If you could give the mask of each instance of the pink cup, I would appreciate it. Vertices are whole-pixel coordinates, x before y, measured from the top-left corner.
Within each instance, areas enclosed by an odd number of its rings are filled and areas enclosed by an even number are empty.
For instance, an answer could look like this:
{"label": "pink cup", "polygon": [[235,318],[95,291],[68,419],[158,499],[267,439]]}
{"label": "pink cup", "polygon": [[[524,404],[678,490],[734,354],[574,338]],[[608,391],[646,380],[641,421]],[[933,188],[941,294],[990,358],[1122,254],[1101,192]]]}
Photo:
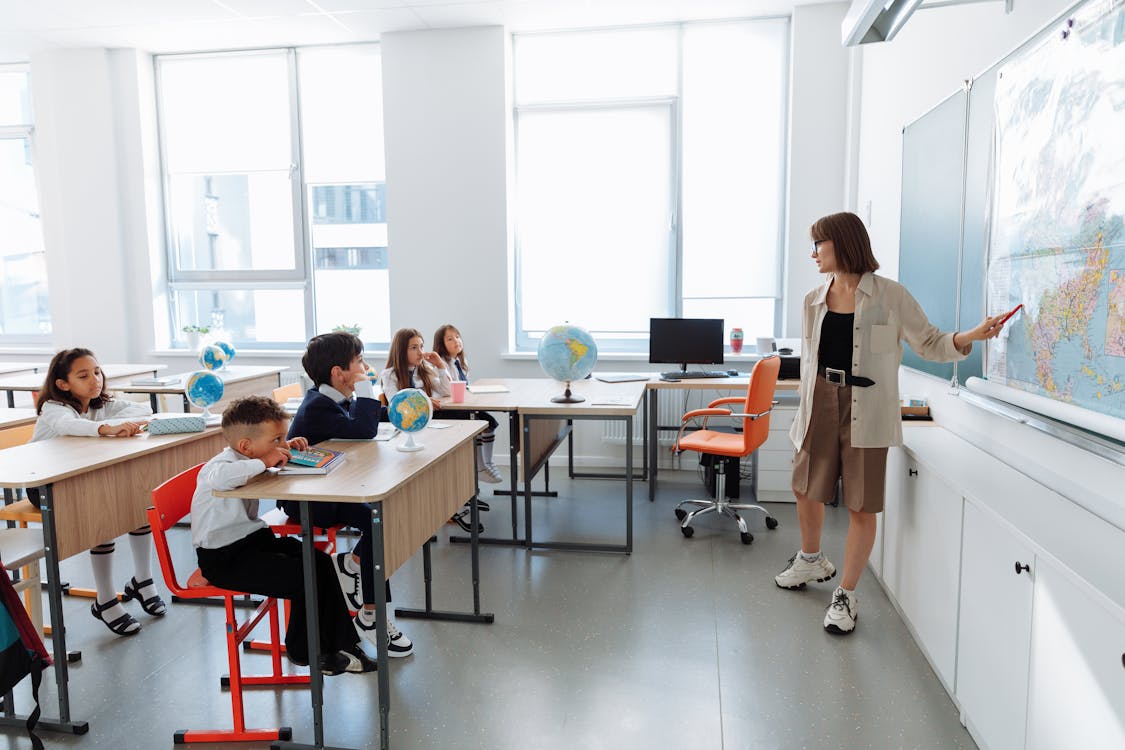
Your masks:
{"label": "pink cup", "polygon": [[451,391],[451,399],[452,403],[461,403],[465,401],[466,385],[466,381],[451,381],[450,385]]}

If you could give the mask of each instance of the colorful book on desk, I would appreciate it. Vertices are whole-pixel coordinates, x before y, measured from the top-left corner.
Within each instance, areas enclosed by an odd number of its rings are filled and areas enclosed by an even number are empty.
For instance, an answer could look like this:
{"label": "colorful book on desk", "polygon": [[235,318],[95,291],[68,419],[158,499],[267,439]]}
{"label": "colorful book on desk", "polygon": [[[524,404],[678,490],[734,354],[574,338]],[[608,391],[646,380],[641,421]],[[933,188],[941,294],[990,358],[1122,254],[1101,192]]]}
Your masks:
{"label": "colorful book on desk", "polygon": [[290,461],[278,470],[278,475],[294,475],[327,474],[345,461],[345,453],[324,448],[311,447],[307,450],[303,451],[290,449]]}

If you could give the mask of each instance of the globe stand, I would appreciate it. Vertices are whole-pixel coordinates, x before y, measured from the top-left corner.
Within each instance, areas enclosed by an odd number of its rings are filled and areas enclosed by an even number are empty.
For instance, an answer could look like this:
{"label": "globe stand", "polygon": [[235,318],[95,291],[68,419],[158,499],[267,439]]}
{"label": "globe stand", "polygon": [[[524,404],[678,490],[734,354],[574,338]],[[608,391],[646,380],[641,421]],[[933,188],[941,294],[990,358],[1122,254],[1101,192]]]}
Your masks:
{"label": "globe stand", "polygon": [[551,398],[551,402],[556,403],[579,403],[585,401],[585,397],[580,395],[573,394],[570,388],[570,382],[567,380],[565,392],[561,395],[556,396]]}
{"label": "globe stand", "polygon": [[397,445],[396,447],[398,451],[407,452],[416,452],[421,450],[425,447],[423,444],[414,442],[413,433],[407,432],[406,435],[406,441]]}
{"label": "globe stand", "polygon": [[203,417],[205,426],[216,426],[221,424],[222,416],[223,415],[210,413],[209,407],[203,407],[201,415]]}

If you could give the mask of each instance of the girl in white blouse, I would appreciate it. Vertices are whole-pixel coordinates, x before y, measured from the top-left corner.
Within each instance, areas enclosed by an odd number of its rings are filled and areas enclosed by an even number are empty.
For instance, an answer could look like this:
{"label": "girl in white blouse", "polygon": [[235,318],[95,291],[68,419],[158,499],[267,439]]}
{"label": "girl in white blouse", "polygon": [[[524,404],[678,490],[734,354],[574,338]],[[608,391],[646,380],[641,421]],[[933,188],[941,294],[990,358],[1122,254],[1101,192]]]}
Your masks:
{"label": "girl in white blouse", "polygon": [[[93,353],[89,349],[76,348],[58,352],[51,361],[38,402],[39,417],[31,440],[36,441],[61,436],[114,437],[128,438],[137,435],[143,430],[152,411],[147,404],[116,399],[105,389],[105,378]],[[141,626],[118,601],[113,580],[112,566],[115,543],[112,539],[91,549],[90,556],[96,588],[96,601],[91,606],[91,614],[117,635],[126,636],[140,632]],[[135,567],[135,574],[124,587],[124,601],[137,600],[146,614],[163,617],[167,608],[154,586],[151,573],[151,529],[146,525],[128,534]]]}
{"label": "girl in white blouse", "polygon": [[450,395],[451,377],[445,363],[437,353],[424,350],[424,340],[418,329],[404,328],[396,331],[393,337],[386,366],[380,376],[380,384],[385,398],[388,402],[399,390],[407,388],[418,388],[430,396],[435,410],[439,408],[439,399]]}

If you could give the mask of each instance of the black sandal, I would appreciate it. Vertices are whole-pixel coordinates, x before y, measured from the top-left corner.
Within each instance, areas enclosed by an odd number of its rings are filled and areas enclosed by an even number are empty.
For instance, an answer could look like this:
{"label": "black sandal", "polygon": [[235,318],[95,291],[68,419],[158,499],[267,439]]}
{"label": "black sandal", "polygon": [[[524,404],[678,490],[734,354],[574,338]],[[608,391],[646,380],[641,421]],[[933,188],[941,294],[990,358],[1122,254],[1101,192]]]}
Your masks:
{"label": "black sandal", "polygon": [[95,602],[90,608],[91,614],[97,619],[101,621],[115,634],[121,636],[131,636],[141,631],[141,624],[127,612],[112,621],[106,621],[102,615],[103,612],[118,604],[118,600],[115,598],[103,604]]}
{"label": "black sandal", "polygon": [[[472,529],[469,511],[463,510],[450,517],[450,522],[455,524],[461,528],[465,533],[471,533]],[[478,521],[478,528],[477,533],[480,534],[484,533],[484,525]]]}
{"label": "black sandal", "polygon": [[154,584],[152,578],[139,582],[133,576],[128,584],[126,584],[123,590],[123,601],[128,601],[132,599],[139,601],[143,610],[148,614],[152,616],[165,616],[167,609],[165,604],[159,595],[155,595],[146,599],[142,599],[140,593],[140,589]]}

